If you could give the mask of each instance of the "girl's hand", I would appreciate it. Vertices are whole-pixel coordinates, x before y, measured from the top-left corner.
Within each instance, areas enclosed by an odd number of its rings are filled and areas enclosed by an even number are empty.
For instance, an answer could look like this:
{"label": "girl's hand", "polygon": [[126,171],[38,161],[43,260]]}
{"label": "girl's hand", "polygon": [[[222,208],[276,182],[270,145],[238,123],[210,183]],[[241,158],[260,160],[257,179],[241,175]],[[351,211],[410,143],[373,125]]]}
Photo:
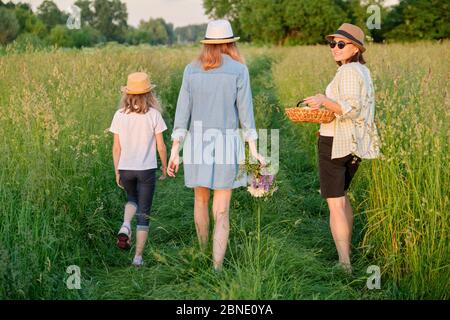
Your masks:
{"label": "girl's hand", "polygon": [[116,172],[116,182],[118,186],[122,189],[124,189],[124,188],[120,183],[120,176],[119,172]]}
{"label": "girl's hand", "polygon": [[304,99],[305,103],[312,109],[319,109],[324,103],[326,99],[327,99],[325,95],[321,94],[316,94],[318,95],[308,97]]}
{"label": "girl's hand", "polygon": [[165,180],[167,176],[166,174],[167,168],[165,167],[161,167],[161,177],[160,175],[159,180]]}
{"label": "girl's hand", "polygon": [[171,152],[171,155],[169,161],[167,170],[167,174],[171,177],[175,177],[175,173],[177,173],[179,168],[179,153],[177,152]]}

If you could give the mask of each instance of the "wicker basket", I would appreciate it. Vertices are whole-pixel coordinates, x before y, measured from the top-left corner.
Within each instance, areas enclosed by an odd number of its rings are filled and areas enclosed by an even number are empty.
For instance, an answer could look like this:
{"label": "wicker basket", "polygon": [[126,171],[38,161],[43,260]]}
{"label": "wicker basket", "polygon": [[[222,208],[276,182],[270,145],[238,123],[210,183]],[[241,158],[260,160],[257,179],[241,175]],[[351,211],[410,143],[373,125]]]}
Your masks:
{"label": "wicker basket", "polygon": [[321,123],[328,123],[334,120],[335,116],[333,112],[325,109],[312,109],[308,107],[298,107],[305,104],[303,100],[297,104],[297,107],[287,108],[286,107],[285,111],[289,119],[294,122],[298,122]]}

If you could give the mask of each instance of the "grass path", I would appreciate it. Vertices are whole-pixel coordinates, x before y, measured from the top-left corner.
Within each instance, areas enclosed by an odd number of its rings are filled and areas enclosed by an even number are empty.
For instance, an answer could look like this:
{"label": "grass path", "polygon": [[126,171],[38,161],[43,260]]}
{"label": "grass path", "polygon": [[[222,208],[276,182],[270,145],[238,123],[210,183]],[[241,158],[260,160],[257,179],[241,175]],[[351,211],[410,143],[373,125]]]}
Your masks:
{"label": "grass path", "polygon": [[[314,136],[308,142],[298,135],[298,128],[286,120],[279,105],[272,75],[272,64],[277,62],[265,54],[260,54],[249,61],[255,105],[255,115],[258,128],[280,129],[280,170],[277,177],[280,188],[271,200],[264,204],[262,220],[262,238],[259,264],[256,259],[257,249],[255,218],[252,207],[252,200],[245,189],[234,191],[230,210],[231,224],[230,241],[223,272],[219,275],[213,272],[209,253],[205,256],[198,251],[193,218],[193,190],[184,187],[182,171],[177,178],[159,182],[156,189],[149,240],[144,257],[146,264],[143,268],[137,269],[130,266],[134,248],[129,252],[122,252],[115,247],[114,235],[121,222],[122,210],[119,205],[112,213],[110,250],[98,254],[100,261],[85,271],[80,297],[91,299],[360,299],[367,299],[393,297],[389,290],[370,291],[366,289],[366,269],[369,264],[355,249],[355,276],[347,277],[334,268],[337,256],[329,229],[326,205],[319,195],[315,161],[301,144],[314,143]],[[358,241],[358,233],[361,228],[358,224],[355,231],[355,245]]]}

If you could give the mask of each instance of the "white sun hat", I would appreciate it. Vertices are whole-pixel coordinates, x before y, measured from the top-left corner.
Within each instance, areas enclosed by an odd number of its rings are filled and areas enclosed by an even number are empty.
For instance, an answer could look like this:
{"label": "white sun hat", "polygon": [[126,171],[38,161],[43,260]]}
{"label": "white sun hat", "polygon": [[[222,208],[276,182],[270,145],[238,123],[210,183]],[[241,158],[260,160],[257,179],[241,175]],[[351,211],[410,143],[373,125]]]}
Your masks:
{"label": "white sun hat", "polygon": [[240,37],[234,37],[232,29],[230,22],[226,20],[213,20],[208,23],[205,38],[199,42],[206,44],[216,44],[229,43],[234,42],[240,39]]}

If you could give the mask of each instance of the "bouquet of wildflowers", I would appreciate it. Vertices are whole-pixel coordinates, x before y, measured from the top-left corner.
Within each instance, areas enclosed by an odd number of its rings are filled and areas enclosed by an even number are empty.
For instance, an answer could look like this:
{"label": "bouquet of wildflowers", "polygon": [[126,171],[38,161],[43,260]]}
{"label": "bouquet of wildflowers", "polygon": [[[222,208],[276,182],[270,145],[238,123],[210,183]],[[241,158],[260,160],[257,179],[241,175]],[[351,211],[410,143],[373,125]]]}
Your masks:
{"label": "bouquet of wildflowers", "polygon": [[248,185],[247,189],[250,194],[255,198],[262,198],[266,200],[273,195],[273,194],[278,188],[275,182],[275,175],[271,166],[269,162],[266,166],[262,166],[259,162],[252,163],[250,162],[249,151],[247,147],[246,150],[245,162],[240,164],[240,169],[241,173],[247,173],[248,177]]}

